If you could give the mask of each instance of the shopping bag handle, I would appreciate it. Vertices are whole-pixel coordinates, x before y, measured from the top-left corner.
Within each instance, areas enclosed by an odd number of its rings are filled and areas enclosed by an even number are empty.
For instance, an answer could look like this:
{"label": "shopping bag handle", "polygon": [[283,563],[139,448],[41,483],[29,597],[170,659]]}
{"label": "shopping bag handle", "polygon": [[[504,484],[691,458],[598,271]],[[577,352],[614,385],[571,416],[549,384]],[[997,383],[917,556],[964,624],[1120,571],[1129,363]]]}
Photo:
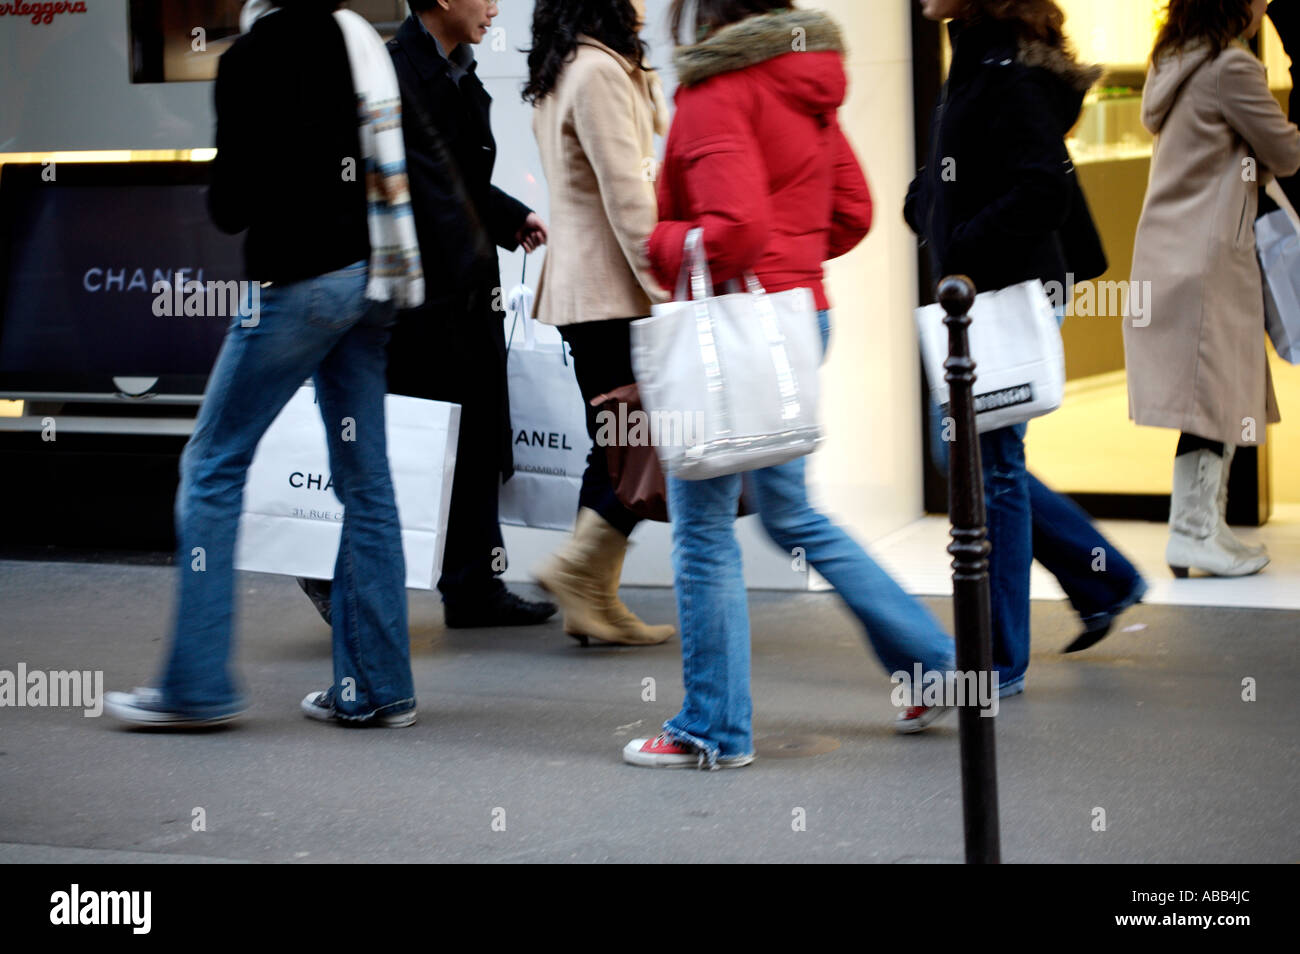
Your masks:
{"label": "shopping bag handle", "polygon": [[732,279],[728,281],[725,287],[735,293],[748,293],[755,296],[763,296],[767,294],[766,290],[754,272],[746,271],[743,276],[743,286],[740,279]]}
{"label": "shopping bag handle", "polygon": [[524,344],[529,351],[535,348],[536,335],[532,309],[535,297],[533,291],[526,286],[526,278],[528,254],[525,250],[523,261],[520,284],[511,290],[506,299],[506,307],[514,316],[506,347],[507,354],[512,346],[515,330],[522,316],[524,323]]}
{"label": "shopping bag handle", "polygon": [[[510,291],[506,298],[506,309],[514,315],[506,345],[507,356],[511,349],[516,329],[522,317],[525,350],[536,350],[536,331],[537,321],[532,315],[536,295],[534,290],[526,285],[526,276],[528,253],[525,252],[520,284]],[[568,365],[569,350],[567,344],[561,344],[560,353],[564,366]]]}
{"label": "shopping bag handle", "polygon": [[689,231],[684,242],[684,252],[675,301],[688,301],[687,292],[689,287],[692,299],[699,301],[714,297],[714,288],[703,241],[703,228],[696,228]]}

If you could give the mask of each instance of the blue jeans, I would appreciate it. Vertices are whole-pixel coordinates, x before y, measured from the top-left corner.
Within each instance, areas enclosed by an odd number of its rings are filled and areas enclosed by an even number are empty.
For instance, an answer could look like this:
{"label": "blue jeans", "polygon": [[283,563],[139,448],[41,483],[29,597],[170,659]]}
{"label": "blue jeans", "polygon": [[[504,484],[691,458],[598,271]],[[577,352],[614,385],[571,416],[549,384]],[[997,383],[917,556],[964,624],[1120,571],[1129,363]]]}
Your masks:
{"label": "blue jeans", "polygon": [[[924,606],[904,592],[848,534],[810,506],[807,498],[804,457],[782,465],[703,481],[667,480],[674,539],[673,558],[682,643],[685,698],[681,712],[663,725],[667,735],[700,747],[711,764],[716,758],[752,754],[753,748],[750,685],[750,635],[740,550],[734,534],[734,517],[743,482],[770,538],[785,551],[802,548],[807,561],[830,582],[864,626],[871,645],[888,672],[905,671],[910,677],[915,663],[930,671],[954,668],[954,643]],[[829,314],[820,313],[824,349],[829,342]]]}
{"label": "blue jeans", "polygon": [[410,668],[404,564],[394,493],[388,468],[384,411],[386,344],[395,315],[391,305],[366,300],[367,262],[312,279],[260,289],[261,307],[256,325],[233,319],[214,368],[192,437],[183,452],[176,506],[179,590],[174,631],[160,687],[166,708],[191,715],[214,717],[241,710],[244,704],[231,673],[235,542],[247,469],[261,436],[304,381],[313,374],[328,441],[334,490],[346,508],[334,577],[332,704],[342,718],[366,719],[379,712],[400,712],[416,705]]}
{"label": "blue jeans", "polygon": [[[1055,576],[1086,625],[1126,604],[1144,584],[1139,571],[1095,528],[1087,514],[1066,496],[1056,493],[1027,471],[1024,444],[1026,423],[980,434],[980,443],[990,554],[989,565],[993,658],[1003,692],[1022,686],[1030,655],[1030,569],[1036,558]],[[948,470],[948,443],[934,440],[935,460],[942,469]],[[932,408],[932,435],[940,432],[938,408]]]}

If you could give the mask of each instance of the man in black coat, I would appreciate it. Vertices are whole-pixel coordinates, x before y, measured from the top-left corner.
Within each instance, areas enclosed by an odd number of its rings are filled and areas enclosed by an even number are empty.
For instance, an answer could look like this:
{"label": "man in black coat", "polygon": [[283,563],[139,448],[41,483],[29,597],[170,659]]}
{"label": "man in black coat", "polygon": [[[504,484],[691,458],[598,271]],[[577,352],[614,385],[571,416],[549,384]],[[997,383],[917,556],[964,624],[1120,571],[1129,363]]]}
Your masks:
{"label": "man in black coat", "polygon": [[[496,0],[410,0],[411,14],[388,45],[402,92],[403,124],[412,207],[425,275],[425,304],[400,314],[388,348],[388,390],[392,393],[461,404],[460,432],[440,584],[448,627],[540,624],[557,611],[552,603],[526,601],[509,592],[497,577],[505,567],[505,552],[498,517],[498,488],[513,475],[512,437],[507,386],[503,299],[495,246],[532,251],[546,242],[546,227],[537,214],[490,183],[497,152],[489,117],[491,99],[477,76],[472,44],[481,42],[497,13]],[[328,583],[299,581],[325,618],[330,616]]]}
{"label": "man in black coat", "polygon": [[461,404],[460,435],[440,588],[448,627],[534,624],[555,613],[553,604],[524,601],[507,590],[497,577],[504,568],[504,548],[498,518],[498,489],[513,473],[501,282],[495,247],[535,249],[546,241],[546,227],[534,212],[490,183],[497,151],[490,124],[491,98],[478,78],[472,45],[482,41],[498,11],[494,0],[410,0],[411,14],[388,45],[401,86],[412,204],[425,272],[426,302],[421,308],[401,314],[389,348],[389,387],[391,392]]}

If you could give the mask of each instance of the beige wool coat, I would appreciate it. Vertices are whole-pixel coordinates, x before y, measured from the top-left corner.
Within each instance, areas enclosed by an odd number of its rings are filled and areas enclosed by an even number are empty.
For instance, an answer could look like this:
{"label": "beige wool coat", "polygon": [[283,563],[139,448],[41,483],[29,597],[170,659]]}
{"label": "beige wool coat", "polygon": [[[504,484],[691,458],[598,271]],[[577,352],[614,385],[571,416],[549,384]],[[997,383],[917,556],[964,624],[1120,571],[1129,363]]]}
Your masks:
{"label": "beige wool coat", "polygon": [[1260,188],[1270,175],[1288,176],[1300,169],[1300,131],[1289,122],[1268,89],[1264,66],[1243,46],[1234,44],[1212,60],[1205,46],[1164,57],[1150,69],[1143,97],[1143,123],[1156,137],[1148,189],[1137,232],[1131,279],[1150,283],[1149,294],[1143,294],[1144,315],[1134,310],[1131,297],[1124,333],[1131,418],[1141,425],[1171,428],[1235,446],[1264,443],[1267,423],[1281,420],[1267,363],[1262,281],[1256,258],[1254,225]]}
{"label": "beige wool coat", "polygon": [[549,191],[549,238],[533,315],[544,323],[558,325],[650,315],[651,304],[667,301],[670,296],[655,282],[644,247],[657,222],[654,134],[666,132],[668,110],[656,73],[642,69],[597,40],[581,36],[574,59],[565,65],[552,92],[534,108],[533,126]]}

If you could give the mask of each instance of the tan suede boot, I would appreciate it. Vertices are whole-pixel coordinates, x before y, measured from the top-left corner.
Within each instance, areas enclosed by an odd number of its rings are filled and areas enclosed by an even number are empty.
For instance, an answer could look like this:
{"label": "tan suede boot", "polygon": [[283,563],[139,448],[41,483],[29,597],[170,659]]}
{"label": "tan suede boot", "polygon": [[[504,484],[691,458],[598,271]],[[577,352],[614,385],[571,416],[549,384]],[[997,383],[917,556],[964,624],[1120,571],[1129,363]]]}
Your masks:
{"label": "tan suede boot", "polygon": [[676,634],[676,628],[669,624],[647,624],[638,618],[618,597],[618,592],[626,550],[626,537],[624,544],[617,554],[609,581],[608,591],[611,603],[610,618],[623,631],[634,635],[637,644],[655,645],[666,641]]}
{"label": "tan suede boot", "polygon": [[565,546],[533,572],[538,584],[553,597],[563,610],[565,631],[587,646],[590,638],[627,645],[648,645],[664,642],[675,631],[670,627],[647,627],[617,600],[617,574],[627,547],[627,539],[593,510],[581,508],[574,532]]}

